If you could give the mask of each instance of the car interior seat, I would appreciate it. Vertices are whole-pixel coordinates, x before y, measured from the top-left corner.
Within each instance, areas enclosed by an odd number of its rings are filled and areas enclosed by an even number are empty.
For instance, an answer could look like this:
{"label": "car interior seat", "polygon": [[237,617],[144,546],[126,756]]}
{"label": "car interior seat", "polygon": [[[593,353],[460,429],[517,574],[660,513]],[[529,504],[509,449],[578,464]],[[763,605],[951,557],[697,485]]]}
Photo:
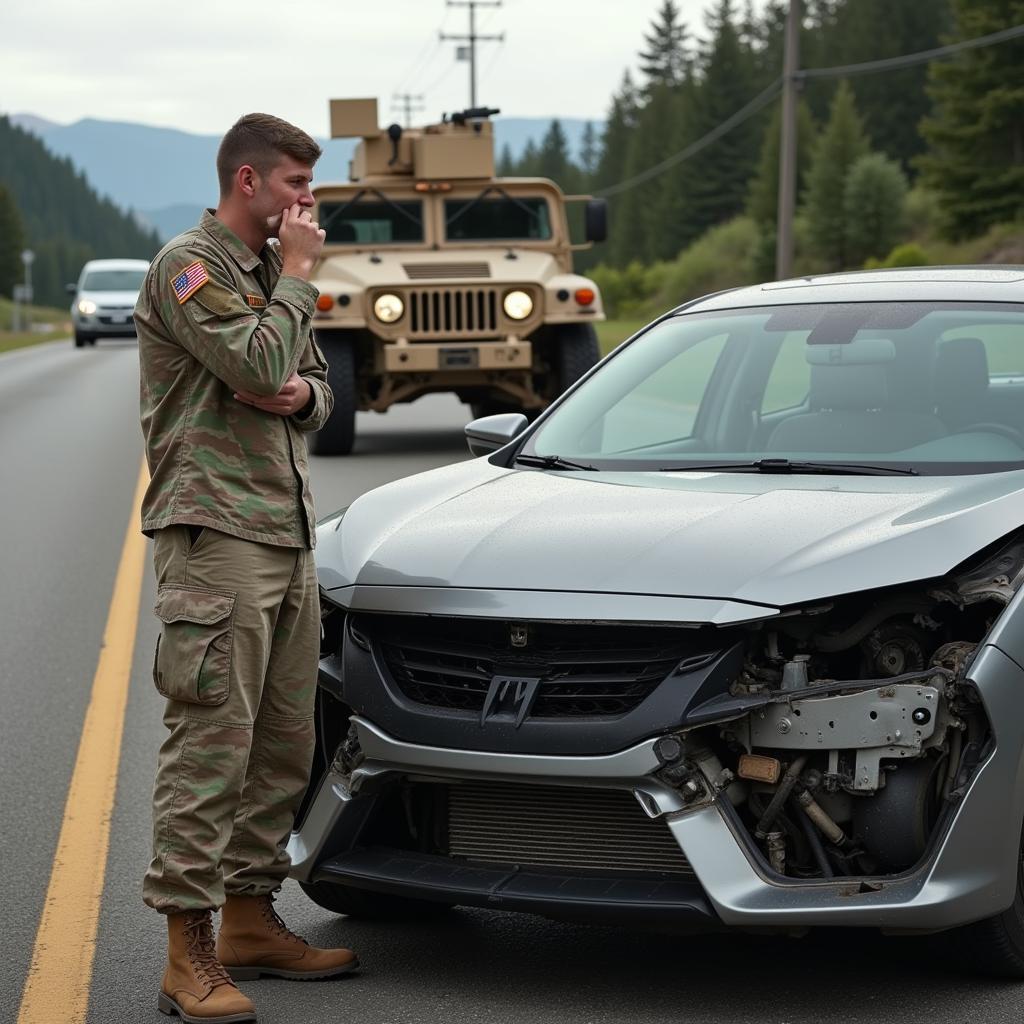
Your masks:
{"label": "car interior seat", "polygon": [[775,452],[838,452],[885,453],[899,451],[945,436],[948,432],[938,417],[930,412],[910,411],[891,408],[886,368],[896,356],[892,340],[874,338],[853,341],[842,345],[809,345],[805,356],[810,365],[809,411],[795,415],[779,423],[768,438],[766,449]]}
{"label": "car interior seat", "polygon": [[939,344],[936,352],[934,379],[935,412],[952,433],[973,425],[996,419],[989,407],[989,369],[985,346],[981,338],[955,338]]}

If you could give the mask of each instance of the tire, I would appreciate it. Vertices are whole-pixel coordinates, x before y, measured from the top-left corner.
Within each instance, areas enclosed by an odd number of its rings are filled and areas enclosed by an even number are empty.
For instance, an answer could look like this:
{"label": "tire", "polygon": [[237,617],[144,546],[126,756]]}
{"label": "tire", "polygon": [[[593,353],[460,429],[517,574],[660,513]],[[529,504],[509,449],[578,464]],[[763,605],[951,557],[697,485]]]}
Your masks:
{"label": "tire", "polygon": [[553,393],[549,396],[552,400],[558,397],[599,361],[600,356],[596,332],[592,324],[587,322],[551,326],[549,343],[551,356]]}
{"label": "tire", "polygon": [[81,348],[94,343],[95,339],[90,336],[75,330],[74,337],[74,347]]}
{"label": "tire", "polygon": [[452,908],[454,904],[398,897],[331,883],[300,883],[300,887],[310,899],[320,907],[335,913],[366,920],[402,920],[430,918],[442,915]]}
{"label": "tire", "polygon": [[356,355],[354,342],[339,331],[318,337],[317,341],[328,364],[327,380],[334,397],[334,406],[330,417],[320,430],[313,433],[310,439],[310,451],[317,455],[349,455],[353,447],[355,436],[355,417],[357,402],[356,369]]}
{"label": "tire", "polygon": [[1024,842],[1022,842],[1017,868],[1017,880],[1014,903],[1002,913],[967,926],[956,929],[949,937],[957,947],[957,951],[978,973],[996,977],[1019,980],[1024,979]]}

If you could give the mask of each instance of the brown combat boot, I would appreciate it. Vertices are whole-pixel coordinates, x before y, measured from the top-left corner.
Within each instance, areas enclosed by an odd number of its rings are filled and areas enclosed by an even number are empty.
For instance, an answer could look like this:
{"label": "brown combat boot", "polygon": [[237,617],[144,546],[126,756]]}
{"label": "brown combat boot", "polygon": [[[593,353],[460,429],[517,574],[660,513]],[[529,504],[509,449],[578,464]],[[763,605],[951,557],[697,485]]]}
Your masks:
{"label": "brown combat boot", "polygon": [[210,910],[168,914],[168,963],[164,974],[157,1008],[166,1015],[176,1014],[187,1024],[232,1024],[257,1021],[254,1004],[236,987],[217,957]]}
{"label": "brown combat boot", "polygon": [[313,947],[289,930],[274,909],[273,895],[261,896],[227,896],[222,911],[222,920],[217,942],[217,955],[234,980],[252,980],[264,975],[294,980],[310,980],[331,977],[355,970],[360,965],[356,956],[351,950],[342,948],[324,949]]}

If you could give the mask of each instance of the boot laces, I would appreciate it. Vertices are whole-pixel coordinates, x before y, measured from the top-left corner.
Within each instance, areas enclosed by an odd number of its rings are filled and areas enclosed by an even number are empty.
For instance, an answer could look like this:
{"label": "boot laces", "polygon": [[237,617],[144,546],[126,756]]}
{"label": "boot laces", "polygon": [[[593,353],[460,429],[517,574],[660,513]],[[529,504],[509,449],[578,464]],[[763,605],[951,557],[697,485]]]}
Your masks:
{"label": "boot laces", "polygon": [[210,915],[207,913],[194,916],[186,923],[184,930],[188,943],[188,954],[190,962],[197,977],[209,985],[210,989],[225,985],[233,985],[231,978],[216,956],[216,947]]}
{"label": "boot laces", "polygon": [[274,894],[266,894],[260,901],[261,911],[268,925],[280,936],[289,940],[308,946],[308,942],[296,934],[287,926],[274,907]]}

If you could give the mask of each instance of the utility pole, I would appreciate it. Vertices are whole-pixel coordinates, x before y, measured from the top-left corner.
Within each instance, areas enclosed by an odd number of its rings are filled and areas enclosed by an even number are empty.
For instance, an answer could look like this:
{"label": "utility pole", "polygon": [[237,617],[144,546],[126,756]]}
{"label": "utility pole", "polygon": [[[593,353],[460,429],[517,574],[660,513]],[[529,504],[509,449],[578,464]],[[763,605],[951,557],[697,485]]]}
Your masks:
{"label": "utility pole", "polygon": [[793,260],[793,224],[795,209],[797,169],[797,103],[800,29],[802,21],[802,0],[790,0],[785,31],[785,45],[784,58],[777,223],[776,280],[791,276]]}
{"label": "utility pole", "polygon": [[476,89],[476,41],[504,41],[504,33],[497,35],[480,35],[476,33],[475,11],[477,7],[502,7],[502,0],[446,0],[447,7],[469,7],[469,35],[459,36],[440,34],[440,40],[447,41],[468,42],[468,47],[458,47],[455,59],[468,59],[470,66],[470,108],[477,107]]}
{"label": "utility pole", "polygon": [[400,109],[404,110],[404,122],[406,128],[411,127],[413,113],[418,113],[425,110],[423,103],[424,98],[423,94],[411,94],[407,92],[393,94],[393,101],[392,110],[397,105]]}

